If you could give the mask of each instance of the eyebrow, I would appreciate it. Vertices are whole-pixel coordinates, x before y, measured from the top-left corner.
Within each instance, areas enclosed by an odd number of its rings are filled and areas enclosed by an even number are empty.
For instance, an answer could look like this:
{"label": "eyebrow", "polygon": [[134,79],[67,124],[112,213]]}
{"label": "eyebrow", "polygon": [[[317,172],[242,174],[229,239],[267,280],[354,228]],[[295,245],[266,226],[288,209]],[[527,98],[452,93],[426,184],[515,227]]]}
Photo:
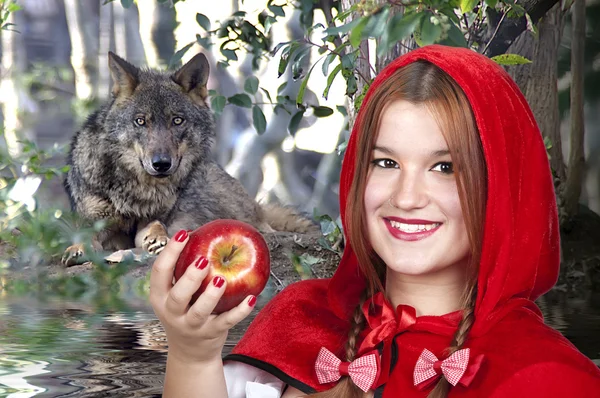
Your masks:
{"label": "eyebrow", "polygon": [[[430,157],[434,158],[439,157],[450,155],[450,151],[447,149],[441,149],[439,150],[435,150],[430,152]],[[375,146],[373,149],[374,151],[378,151],[382,152],[386,154],[393,155],[394,153],[395,152],[391,149],[386,147],[379,146]]]}

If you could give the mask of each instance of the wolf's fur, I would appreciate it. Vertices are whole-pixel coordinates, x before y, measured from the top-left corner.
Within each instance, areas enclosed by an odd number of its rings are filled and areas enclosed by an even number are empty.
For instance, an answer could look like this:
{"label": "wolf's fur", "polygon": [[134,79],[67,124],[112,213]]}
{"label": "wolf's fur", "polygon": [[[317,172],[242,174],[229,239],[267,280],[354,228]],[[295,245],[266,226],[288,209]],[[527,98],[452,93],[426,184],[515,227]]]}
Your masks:
{"label": "wolf's fur", "polygon": [[[68,158],[70,169],[65,180],[65,187],[74,210],[85,219],[92,221],[104,219],[110,223],[95,239],[94,245],[109,251],[133,247],[134,243],[152,252],[160,251],[170,236],[180,229],[191,230],[209,221],[219,218],[233,218],[248,222],[264,232],[272,229],[304,232],[314,226],[310,221],[285,208],[270,206],[268,213],[247,194],[240,183],[229,175],[212,160],[210,153],[215,137],[215,124],[212,113],[206,103],[209,67],[205,56],[200,53],[175,73],[139,69],[110,52],[109,65],[114,82],[112,99],[90,116],[82,129],[73,138]],[[65,262],[75,262],[79,248],[66,252]]]}

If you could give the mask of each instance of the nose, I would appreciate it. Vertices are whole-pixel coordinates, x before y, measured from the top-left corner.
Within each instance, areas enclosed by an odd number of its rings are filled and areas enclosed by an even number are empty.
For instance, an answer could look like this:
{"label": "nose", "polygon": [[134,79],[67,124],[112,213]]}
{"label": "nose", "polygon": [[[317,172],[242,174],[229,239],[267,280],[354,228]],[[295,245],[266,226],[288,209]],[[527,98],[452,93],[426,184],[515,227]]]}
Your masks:
{"label": "nose", "polygon": [[164,173],[168,171],[171,167],[172,165],[172,160],[170,156],[166,154],[155,154],[152,158],[152,167],[156,172],[160,173]]}
{"label": "nose", "polygon": [[408,210],[425,207],[428,202],[427,192],[423,176],[418,175],[409,171],[403,171],[399,176],[398,180],[394,181],[397,189],[393,190],[389,202],[392,206],[404,210]]}

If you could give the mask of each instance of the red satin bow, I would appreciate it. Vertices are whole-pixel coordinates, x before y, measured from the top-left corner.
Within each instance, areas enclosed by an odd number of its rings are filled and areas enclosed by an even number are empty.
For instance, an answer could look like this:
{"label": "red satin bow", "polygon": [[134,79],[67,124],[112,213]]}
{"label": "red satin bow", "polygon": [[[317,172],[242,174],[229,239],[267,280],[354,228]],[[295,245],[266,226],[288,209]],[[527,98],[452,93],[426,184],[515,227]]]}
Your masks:
{"label": "red satin bow", "polygon": [[381,377],[377,382],[377,386],[384,384],[389,376],[391,361],[391,343],[394,336],[406,330],[411,326],[416,323],[416,313],[414,307],[400,305],[395,310],[387,300],[382,292],[379,292],[366,301],[363,305],[362,310],[368,326],[365,330],[365,334],[358,350],[359,354],[373,350],[382,342],[384,344],[382,352],[381,365]]}
{"label": "red satin bow", "polygon": [[379,376],[380,364],[379,356],[377,352],[372,352],[366,355],[360,357],[351,362],[343,362],[323,346],[318,355],[315,365],[315,369],[319,383],[322,384],[338,381],[342,376],[349,376],[358,387],[365,392],[369,391]]}
{"label": "red satin bow", "polygon": [[423,390],[436,381],[441,374],[454,386],[459,383],[465,387],[469,385],[480,366],[484,355],[479,355],[472,359],[471,363],[469,363],[470,355],[470,349],[466,348],[457,351],[444,360],[440,361],[433,353],[426,349],[423,350],[416,363],[413,375],[414,384],[419,390]]}

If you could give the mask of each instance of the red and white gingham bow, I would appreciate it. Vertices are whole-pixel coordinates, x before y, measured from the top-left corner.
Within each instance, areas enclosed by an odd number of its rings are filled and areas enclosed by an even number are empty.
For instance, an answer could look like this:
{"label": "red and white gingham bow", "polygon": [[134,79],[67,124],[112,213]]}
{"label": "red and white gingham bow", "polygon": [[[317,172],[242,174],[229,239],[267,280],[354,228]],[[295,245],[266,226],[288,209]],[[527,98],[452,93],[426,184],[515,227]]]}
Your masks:
{"label": "red and white gingham bow", "polygon": [[322,384],[338,381],[342,376],[349,376],[354,383],[362,390],[366,393],[373,386],[379,376],[380,360],[377,351],[373,351],[356,359],[351,362],[343,362],[330,351],[322,346],[318,355],[315,365],[316,372],[319,383]]}
{"label": "red and white gingham bow", "polygon": [[[468,367],[470,352],[469,348],[465,348],[457,351],[441,362],[433,353],[425,348],[419,357],[415,367],[413,377],[415,387],[416,386],[441,374],[454,386],[460,381]],[[430,384],[426,383],[424,387]]]}

